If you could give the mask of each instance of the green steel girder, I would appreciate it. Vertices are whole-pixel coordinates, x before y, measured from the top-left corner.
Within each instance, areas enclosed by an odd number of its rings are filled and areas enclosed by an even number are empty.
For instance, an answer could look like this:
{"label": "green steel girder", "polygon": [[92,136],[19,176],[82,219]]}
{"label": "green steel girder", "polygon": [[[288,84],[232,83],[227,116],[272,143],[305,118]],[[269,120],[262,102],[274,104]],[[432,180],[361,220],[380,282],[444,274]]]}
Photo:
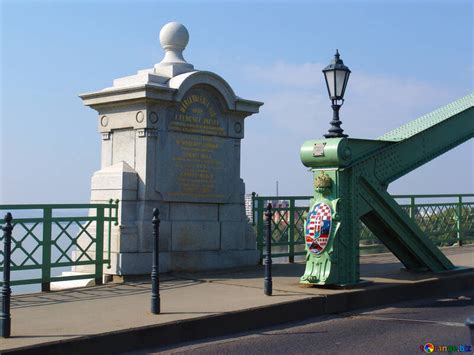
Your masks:
{"label": "green steel girder", "polygon": [[[436,272],[452,269],[453,265],[436,247],[387,192],[388,184],[462,143],[474,137],[474,94],[470,94],[446,106],[383,135],[376,140],[337,138],[305,142],[301,149],[301,159],[304,165],[313,169],[315,182],[314,197],[310,203],[310,216],[313,210],[312,221],[309,216],[305,224],[307,247],[307,264],[305,273],[301,279],[302,283],[325,285],[329,284],[344,285],[359,283],[359,220],[363,221],[368,228],[392,251],[409,270],[430,270]],[[328,239],[322,229],[315,234],[322,222],[314,222],[320,218],[322,205],[326,209],[330,208],[330,230]],[[316,239],[323,242],[317,247],[322,250],[314,249]]]}
{"label": "green steel girder", "polygon": [[416,223],[414,223],[406,213],[386,191],[379,190],[363,177],[360,181],[360,196],[371,207],[371,211],[359,217],[365,224],[408,269],[441,271],[449,269],[453,267],[451,263],[437,247],[425,235]]}
{"label": "green steel girder", "polygon": [[474,136],[474,127],[473,110],[474,94],[471,94],[443,108],[403,126],[398,129],[379,138],[392,140],[399,139],[396,143],[366,159],[376,159],[376,174],[379,181],[383,184],[387,184],[393,181],[468,140]]}
{"label": "green steel girder", "polygon": [[474,93],[472,93],[453,102],[408,123],[389,132],[376,139],[386,141],[394,141],[396,142],[401,141],[420,133],[429,128],[473,107]]}

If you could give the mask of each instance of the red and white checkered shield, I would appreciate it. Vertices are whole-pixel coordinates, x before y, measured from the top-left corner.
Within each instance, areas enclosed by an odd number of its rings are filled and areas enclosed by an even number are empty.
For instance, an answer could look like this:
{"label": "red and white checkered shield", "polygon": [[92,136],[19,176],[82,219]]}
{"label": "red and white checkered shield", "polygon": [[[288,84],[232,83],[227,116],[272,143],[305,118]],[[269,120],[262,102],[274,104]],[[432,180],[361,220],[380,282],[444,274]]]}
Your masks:
{"label": "red and white checkered shield", "polygon": [[327,246],[330,234],[332,222],[331,208],[326,203],[320,203],[315,205],[310,213],[308,214],[306,222],[306,232],[305,239],[308,250],[313,253],[318,254],[322,252],[325,248]]}

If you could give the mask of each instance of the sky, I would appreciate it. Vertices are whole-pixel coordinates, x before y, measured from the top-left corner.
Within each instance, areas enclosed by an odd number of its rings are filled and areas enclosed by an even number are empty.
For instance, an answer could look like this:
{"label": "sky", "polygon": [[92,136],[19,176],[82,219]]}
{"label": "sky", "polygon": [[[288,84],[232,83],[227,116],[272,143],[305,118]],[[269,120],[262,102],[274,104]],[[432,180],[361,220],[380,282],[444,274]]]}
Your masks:
{"label": "sky", "polygon": [[[473,28],[474,18],[472,1],[376,1],[298,2],[242,1],[238,2],[160,1],[0,1],[1,38],[0,145],[0,203],[68,203],[87,202],[90,197],[90,178],[100,167],[100,136],[97,130],[97,113],[84,105],[78,95],[111,86],[113,79],[134,74],[161,61],[163,53],[159,43],[159,33],[162,26],[171,21],[183,22],[191,35],[184,56],[196,69],[213,71],[223,77],[240,97],[264,102],[261,112],[246,119],[245,137],[242,143],[241,169],[247,193],[254,191],[262,195],[274,195],[277,180],[280,195],[311,195],[313,178],[299,159],[299,149],[306,140],[320,138],[327,131],[332,114],[321,69],[329,63],[337,47],[344,62],[352,71],[340,113],[343,128],[350,137],[374,139],[386,132],[455,100],[473,91]],[[391,184],[388,191],[395,194],[474,193],[474,146],[471,140]]]}

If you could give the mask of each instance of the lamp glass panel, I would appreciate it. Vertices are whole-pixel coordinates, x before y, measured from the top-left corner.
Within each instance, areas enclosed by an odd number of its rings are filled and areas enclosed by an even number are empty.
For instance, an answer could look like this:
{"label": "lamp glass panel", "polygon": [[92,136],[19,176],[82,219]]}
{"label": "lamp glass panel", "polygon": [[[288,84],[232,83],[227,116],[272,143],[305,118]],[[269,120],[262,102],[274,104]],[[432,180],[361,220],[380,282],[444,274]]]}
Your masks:
{"label": "lamp glass panel", "polygon": [[342,97],[345,81],[346,74],[348,74],[348,72],[343,70],[337,70],[335,71],[336,81],[336,97]]}
{"label": "lamp glass panel", "polygon": [[345,78],[344,86],[342,94],[343,97],[345,94],[345,90],[347,89],[347,85],[350,74],[350,72],[347,72]]}
{"label": "lamp glass panel", "polygon": [[329,92],[329,95],[331,98],[335,96],[335,88],[334,75],[334,71],[328,71],[324,72],[328,88]]}

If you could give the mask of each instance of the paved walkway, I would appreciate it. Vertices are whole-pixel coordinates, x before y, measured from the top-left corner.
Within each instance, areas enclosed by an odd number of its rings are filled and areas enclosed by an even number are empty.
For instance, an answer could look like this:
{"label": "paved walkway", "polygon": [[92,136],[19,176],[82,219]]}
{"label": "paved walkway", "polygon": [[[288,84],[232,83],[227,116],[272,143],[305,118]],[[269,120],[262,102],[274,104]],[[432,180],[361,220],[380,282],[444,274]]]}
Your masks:
{"label": "paved walkway", "polygon": [[[361,277],[373,283],[362,287],[348,290],[299,287],[298,280],[304,270],[304,263],[286,264],[275,264],[273,268],[273,278],[274,296],[263,296],[263,267],[259,266],[237,271],[198,273],[182,273],[163,276],[161,287],[161,315],[150,314],[150,282],[137,282],[122,284],[109,284],[101,286],[63,291],[12,296],[12,338],[0,340],[0,351],[18,349],[53,342],[67,342],[76,339],[106,334],[120,336],[132,329],[150,331],[158,326],[173,326],[174,332],[178,332],[183,340],[192,329],[181,331],[194,321],[217,318],[213,316],[228,316],[228,322],[239,323],[235,315],[242,311],[252,311],[255,324],[263,324],[259,318],[260,311],[268,309],[278,313],[293,312],[289,306],[314,304],[308,312],[314,315],[318,304],[322,305],[321,313],[334,313],[348,309],[398,301],[401,294],[406,293],[407,297],[415,297],[417,293],[426,298],[434,288],[428,283],[462,276],[462,281],[454,281],[453,285],[463,284],[465,288],[474,287],[474,271],[449,272],[442,276],[429,273],[415,274],[401,270],[402,265],[390,254],[361,256]],[[456,266],[474,267],[474,246],[444,249],[445,253]],[[220,332],[210,326],[203,335],[213,336]],[[320,298],[324,303],[313,303]],[[359,293],[367,291],[372,293]]]}

